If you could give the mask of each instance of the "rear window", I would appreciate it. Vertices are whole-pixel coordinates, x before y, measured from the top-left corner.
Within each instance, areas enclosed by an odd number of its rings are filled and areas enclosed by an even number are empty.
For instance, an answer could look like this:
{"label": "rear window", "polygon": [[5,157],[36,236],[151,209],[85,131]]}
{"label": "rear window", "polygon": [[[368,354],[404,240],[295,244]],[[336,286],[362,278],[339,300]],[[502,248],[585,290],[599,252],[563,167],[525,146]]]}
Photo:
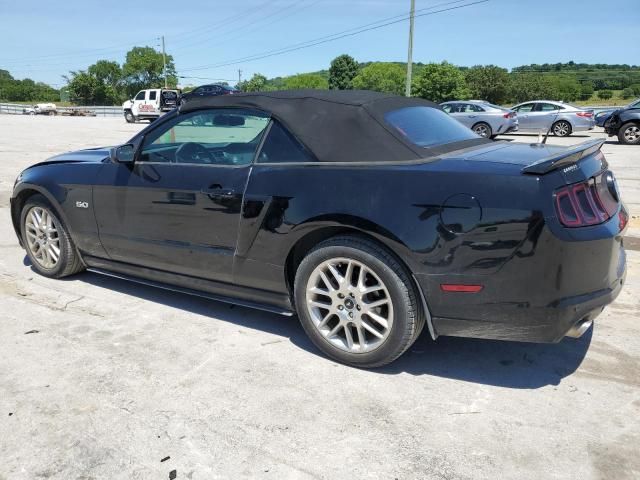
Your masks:
{"label": "rear window", "polygon": [[480,138],[468,128],[439,109],[428,107],[416,106],[418,107],[408,107],[388,112],[384,117],[386,122],[397,130],[413,144],[424,147]]}

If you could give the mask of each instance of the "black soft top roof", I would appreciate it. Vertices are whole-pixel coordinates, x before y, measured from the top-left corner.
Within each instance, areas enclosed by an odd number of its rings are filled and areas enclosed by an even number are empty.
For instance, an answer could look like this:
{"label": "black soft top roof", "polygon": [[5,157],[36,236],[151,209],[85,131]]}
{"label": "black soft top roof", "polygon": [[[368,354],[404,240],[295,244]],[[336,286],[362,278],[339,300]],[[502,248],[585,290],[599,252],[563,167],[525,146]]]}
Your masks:
{"label": "black soft top roof", "polygon": [[[272,92],[248,93],[190,99],[180,107],[179,112],[184,113],[203,108],[249,108],[266,112],[279,121],[313,152],[319,161],[336,162],[371,162],[416,160],[435,152],[414,145],[404,139],[401,134],[384,122],[384,113],[404,107],[423,106],[440,109],[435,103],[420,99],[368,91],[346,90],[291,90]],[[447,150],[462,148],[458,146]]]}

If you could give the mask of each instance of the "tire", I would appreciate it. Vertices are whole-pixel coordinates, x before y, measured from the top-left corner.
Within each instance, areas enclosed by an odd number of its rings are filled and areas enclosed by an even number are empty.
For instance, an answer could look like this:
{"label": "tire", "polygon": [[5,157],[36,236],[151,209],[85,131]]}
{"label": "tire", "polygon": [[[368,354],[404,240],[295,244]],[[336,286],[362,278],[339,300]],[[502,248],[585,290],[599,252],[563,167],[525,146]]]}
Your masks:
{"label": "tire", "polygon": [[[393,361],[403,354],[417,339],[425,323],[422,306],[409,273],[393,255],[377,244],[363,237],[347,235],[334,237],[319,244],[304,257],[297,269],[294,284],[294,301],[303,328],[314,344],[329,357],[339,362],[356,367],[365,368],[380,367]],[[343,277],[343,283],[338,282],[329,265]],[[351,265],[351,276],[347,275],[349,265]],[[366,293],[361,292],[365,288],[372,291]]]}
{"label": "tire", "polygon": [[125,111],[124,116],[127,123],[134,123],[136,122],[136,118],[130,110],[126,110],[128,111]]}
{"label": "tire", "polygon": [[472,130],[479,135],[484,138],[493,138],[493,134],[492,129],[490,125],[484,122],[479,122],[474,125],[473,124]]}
{"label": "tire", "polygon": [[552,131],[556,137],[563,137],[570,136],[572,132],[572,127],[570,123],[564,120],[561,120],[554,123],[552,127]]}
{"label": "tire", "polygon": [[[82,261],[69,234],[67,229],[55,210],[44,196],[38,194],[31,197],[27,200],[22,208],[20,220],[22,239],[29,258],[34,269],[41,275],[52,278],[61,278],[75,274],[84,269]],[[58,250],[57,260],[53,261],[55,257],[56,245]],[[42,242],[48,242],[44,245],[49,247],[43,249]],[[38,217],[43,221],[37,222]]]}
{"label": "tire", "polygon": [[618,132],[618,136],[619,142],[628,145],[636,145],[640,144],[640,125],[636,123],[632,122],[628,122],[621,127]]}

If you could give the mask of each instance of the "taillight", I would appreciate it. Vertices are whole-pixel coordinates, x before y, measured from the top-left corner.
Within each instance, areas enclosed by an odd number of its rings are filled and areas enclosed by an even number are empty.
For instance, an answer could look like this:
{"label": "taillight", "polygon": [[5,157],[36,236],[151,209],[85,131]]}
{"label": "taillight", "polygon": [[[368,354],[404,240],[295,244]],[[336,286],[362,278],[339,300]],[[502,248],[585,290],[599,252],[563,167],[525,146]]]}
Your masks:
{"label": "taillight", "polygon": [[614,197],[605,179],[614,178],[610,171],[596,179],[592,178],[588,181],[565,186],[555,192],[555,202],[559,220],[565,227],[578,227],[594,225],[604,222],[614,216],[618,209],[618,199]]}
{"label": "taillight", "polygon": [[514,112],[508,112],[503,115],[504,118],[514,118],[516,115],[516,113]]}
{"label": "taillight", "polygon": [[576,112],[576,115],[580,117],[584,117],[589,118],[593,117],[593,112]]}

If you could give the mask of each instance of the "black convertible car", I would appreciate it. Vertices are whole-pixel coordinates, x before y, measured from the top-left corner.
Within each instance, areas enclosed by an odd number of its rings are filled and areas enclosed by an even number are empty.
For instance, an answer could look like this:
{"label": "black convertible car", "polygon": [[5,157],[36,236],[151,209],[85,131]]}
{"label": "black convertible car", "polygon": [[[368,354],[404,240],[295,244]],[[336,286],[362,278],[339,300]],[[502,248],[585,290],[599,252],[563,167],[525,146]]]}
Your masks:
{"label": "black convertible car", "polygon": [[598,141],[567,148],[492,141],[478,136],[428,101],[369,92],[351,91],[296,91],[234,95],[194,99],[149,126],[122,146],[65,153],[24,170],[17,179],[11,200],[12,222],[34,268],[43,275],[58,278],[86,270],[288,315],[297,313],[310,339],[330,357],[360,367],[380,366],[396,359],[416,340],[425,323],[431,336],[447,335],[555,343],[566,336],[581,336],[601,310],[618,295],[625,277],[625,255],[622,236],[628,217]]}

